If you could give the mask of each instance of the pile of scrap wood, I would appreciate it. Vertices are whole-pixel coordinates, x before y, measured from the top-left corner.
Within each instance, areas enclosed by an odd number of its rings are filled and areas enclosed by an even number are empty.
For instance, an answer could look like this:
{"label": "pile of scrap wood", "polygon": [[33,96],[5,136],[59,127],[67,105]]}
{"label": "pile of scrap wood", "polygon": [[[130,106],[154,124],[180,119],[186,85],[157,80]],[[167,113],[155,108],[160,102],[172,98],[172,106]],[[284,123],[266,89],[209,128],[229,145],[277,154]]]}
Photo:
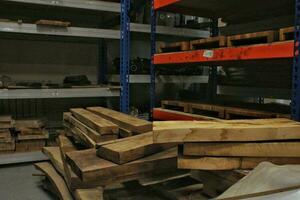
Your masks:
{"label": "pile of scrap wood", "polygon": [[17,132],[16,139],[16,150],[17,152],[38,151],[42,149],[42,148],[46,146],[46,142],[49,137],[48,131],[45,128],[45,127],[44,123],[40,120],[16,120],[15,124],[16,134]]}
{"label": "pile of scrap wood", "polygon": [[228,121],[225,120],[216,122],[210,121],[199,122],[193,121],[187,122],[173,121],[165,122],[155,122],[153,131],[154,135],[154,143],[160,144],[167,143],[181,143],[179,150],[178,167],[182,169],[213,170],[252,169],[262,162],[265,161],[280,165],[289,164],[300,164],[300,145],[299,141],[300,137],[300,123],[286,119],[279,119],[234,120]]}
{"label": "pile of scrap wood", "polygon": [[15,149],[15,141],[11,134],[11,129],[12,129],[14,125],[14,121],[11,116],[0,116],[0,153],[4,153],[13,152]]}
{"label": "pile of scrap wood", "polygon": [[[133,195],[138,196],[137,200],[149,195],[149,199],[177,199],[178,196],[185,197],[197,194],[203,190],[203,183],[197,178],[192,176],[189,170],[177,169],[177,143],[158,144],[154,144],[153,140],[152,123],[137,118],[104,108],[98,107],[94,108],[80,109],[71,109],[69,113],[64,113],[64,124],[66,128],[65,135],[60,135],[58,138],[59,147],[47,147],[43,148],[43,152],[50,158],[51,162],[39,163],[35,164],[36,168],[43,172],[49,181],[45,187],[57,194],[60,199],[102,199],[103,195],[109,199],[116,199]],[[222,192],[237,181],[227,181],[231,183],[220,192]]]}

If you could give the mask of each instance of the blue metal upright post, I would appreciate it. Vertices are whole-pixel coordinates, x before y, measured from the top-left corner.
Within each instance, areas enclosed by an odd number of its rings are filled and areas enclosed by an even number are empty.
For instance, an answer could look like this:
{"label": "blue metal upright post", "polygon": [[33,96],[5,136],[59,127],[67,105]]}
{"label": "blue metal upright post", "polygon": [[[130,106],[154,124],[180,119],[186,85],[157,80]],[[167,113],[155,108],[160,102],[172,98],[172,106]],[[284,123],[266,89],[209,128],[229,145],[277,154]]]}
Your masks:
{"label": "blue metal upright post", "polygon": [[150,81],[151,79],[150,86],[150,118],[152,121],[153,117],[153,110],[155,106],[155,84],[155,70],[154,59],[154,55],[156,52],[156,12],[154,8],[154,0],[151,0],[151,56],[150,75]]}
{"label": "blue metal upright post", "polygon": [[292,104],[292,118],[297,121],[300,121],[300,52],[300,43],[299,45],[300,39],[300,0],[295,0],[295,35],[294,48],[295,46],[294,52],[294,56],[293,75],[293,85]]}
{"label": "blue metal upright post", "polygon": [[130,54],[130,18],[129,14],[130,10],[130,0],[121,0],[121,35],[120,56],[120,84],[121,88],[120,99],[120,111],[124,113],[129,113],[129,103],[130,98],[129,93],[129,76]]}
{"label": "blue metal upright post", "polygon": [[[217,94],[217,66],[210,66],[209,69],[209,78],[208,87],[207,96],[207,100],[211,102],[215,101],[215,98]],[[219,35],[218,20],[219,19],[212,19],[210,30],[210,35],[211,37],[215,37]]]}

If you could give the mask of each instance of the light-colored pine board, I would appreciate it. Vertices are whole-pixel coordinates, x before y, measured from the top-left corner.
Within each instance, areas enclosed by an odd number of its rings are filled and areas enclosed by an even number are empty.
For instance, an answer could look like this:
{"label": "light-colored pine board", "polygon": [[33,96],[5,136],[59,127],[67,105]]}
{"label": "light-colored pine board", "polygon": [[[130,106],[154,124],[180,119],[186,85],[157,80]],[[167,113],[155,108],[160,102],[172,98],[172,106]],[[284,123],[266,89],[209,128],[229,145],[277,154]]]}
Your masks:
{"label": "light-colored pine board", "polygon": [[185,143],[183,149],[183,155],[196,156],[210,156],[227,157],[225,156],[234,157],[300,157],[300,142],[269,142],[267,143]]}
{"label": "light-colored pine board", "polygon": [[114,142],[106,145],[101,145],[99,146],[97,151],[97,155],[103,158],[113,162],[117,164],[122,164],[130,162],[158,152],[163,151],[170,148],[175,146],[176,144],[172,145],[168,144],[164,145],[153,144],[153,134],[154,133],[150,132],[118,140],[114,140]]}
{"label": "light-colored pine board", "polygon": [[77,189],[75,192],[75,200],[103,200],[103,188],[99,187],[98,188],[84,189]]}
{"label": "light-colored pine board", "polygon": [[177,169],[177,148],[162,152],[128,163],[121,165],[119,165],[98,157],[96,154],[96,150],[86,150],[74,152],[70,152],[66,154],[67,158],[67,162],[69,163],[76,174],[85,182],[97,181],[99,184],[99,186],[109,184],[107,183],[121,182],[129,178],[129,176],[135,176],[135,178],[143,176],[148,173],[154,174],[163,173],[167,171],[171,171]]}
{"label": "light-colored pine board", "polygon": [[60,150],[59,147],[44,147],[43,146],[42,151],[50,160],[52,164],[59,174],[65,177],[65,175],[63,163]]}
{"label": "light-colored pine board", "polygon": [[132,132],[136,134],[144,133],[152,131],[152,123],[149,122],[145,120],[139,119],[135,117],[109,109],[101,107],[90,107],[86,109],[88,110],[118,125],[120,128],[125,129]]}
{"label": "light-colored pine board", "polygon": [[71,113],[80,121],[101,134],[117,134],[119,131],[119,129],[117,125],[89,111],[81,108],[72,108],[74,109],[70,109]]}
{"label": "light-colored pine board", "polygon": [[178,143],[187,142],[224,142],[260,141],[285,140],[296,140],[300,139],[300,123],[287,119],[266,119],[244,120],[238,120],[210,121],[177,121],[153,122],[154,128],[153,127],[154,143],[169,143],[174,142]]}
{"label": "light-colored pine board", "polygon": [[73,200],[73,199],[63,178],[59,175],[51,164],[47,162],[42,162],[44,163],[36,163],[35,166],[38,170],[42,171],[48,178],[51,182],[52,184],[55,188],[55,190],[59,192],[59,198],[62,200]]}

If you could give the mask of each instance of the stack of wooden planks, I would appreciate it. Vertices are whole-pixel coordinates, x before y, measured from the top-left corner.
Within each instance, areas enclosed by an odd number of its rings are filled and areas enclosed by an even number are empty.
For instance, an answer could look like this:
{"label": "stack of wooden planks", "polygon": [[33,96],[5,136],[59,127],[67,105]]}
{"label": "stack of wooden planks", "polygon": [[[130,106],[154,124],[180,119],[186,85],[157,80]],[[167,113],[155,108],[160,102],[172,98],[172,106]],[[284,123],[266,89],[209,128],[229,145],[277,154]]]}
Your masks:
{"label": "stack of wooden planks", "polygon": [[34,119],[30,120],[16,120],[15,126],[17,135],[16,142],[16,150],[17,152],[38,151],[42,150],[42,148],[46,146],[46,143],[49,137],[49,134],[45,127],[44,123],[41,120],[37,119]]}
{"label": "stack of wooden planks", "polygon": [[268,161],[278,165],[287,164],[300,164],[300,145],[299,141],[300,137],[300,123],[287,119],[276,119],[237,120],[225,121],[203,121],[199,122],[193,121],[188,122],[186,121],[182,122],[178,121],[174,122],[170,121],[166,122],[155,122],[153,131],[154,137],[154,143],[160,144],[167,143],[181,143],[179,150],[178,167],[184,169],[213,170],[253,169],[261,162]]}
{"label": "stack of wooden planks", "polygon": [[14,125],[14,121],[11,116],[0,116],[0,153],[6,153],[13,152],[15,149],[15,139],[12,137],[10,129],[12,129]]}
{"label": "stack of wooden planks", "polygon": [[[67,137],[61,134],[58,138],[59,147],[44,147],[43,152],[50,158],[51,162],[38,163],[34,166],[43,173],[52,185],[52,191],[61,199],[75,199],[98,200],[103,199],[103,192],[111,187],[130,181],[136,180],[142,184],[151,180],[155,182],[162,176],[166,179],[173,177],[181,176],[188,173],[186,170],[177,170],[177,150],[176,145],[153,145],[153,137],[151,133],[146,133],[141,135],[133,136],[126,138],[98,144],[97,149],[93,148],[82,150],[78,150],[74,143]],[[113,152],[112,154],[104,153],[110,160],[100,157],[102,155],[102,150],[106,152]],[[141,144],[137,143],[139,140]]]}
{"label": "stack of wooden planks", "polygon": [[[177,156],[178,152],[177,143],[165,144],[154,144],[152,128],[152,123],[129,116],[109,109],[98,107],[83,109],[70,109],[71,113],[64,113],[64,123],[67,130],[58,137],[58,147],[44,147],[43,152],[49,157],[51,162],[39,163],[35,164],[36,168],[45,174],[47,180],[44,187],[57,194],[60,199],[79,199],[98,200],[103,199],[104,195],[111,197],[106,199],[115,199],[124,195],[123,192],[134,189],[136,195],[142,198],[146,191],[157,199],[166,199],[161,196],[168,196],[187,195],[185,190],[196,192],[202,192],[202,183],[191,176],[189,170],[177,169]],[[167,189],[161,182],[166,182],[175,181],[175,183],[168,185],[173,185],[179,180],[186,183],[181,185]],[[120,128],[132,134],[125,138],[120,138],[119,133]],[[121,194],[116,193],[115,187],[122,185]],[[84,146],[79,145],[78,141],[85,144]],[[151,194],[158,189],[157,194]],[[169,190],[165,195],[165,190]],[[139,194],[142,190],[142,196]]]}
{"label": "stack of wooden planks", "polygon": [[105,142],[117,139],[120,137],[126,137],[140,134],[152,131],[152,123],[145,120],[139,119],[129,115],[105,108],[101,107],[90,107],[86,109],[78,108],[70,109],[70,112],[64,113],[63,117],[64,121],[63,121],[66,132],[67,135],[74,137],[78,141],[91,148],[95,148],[97,143]]}

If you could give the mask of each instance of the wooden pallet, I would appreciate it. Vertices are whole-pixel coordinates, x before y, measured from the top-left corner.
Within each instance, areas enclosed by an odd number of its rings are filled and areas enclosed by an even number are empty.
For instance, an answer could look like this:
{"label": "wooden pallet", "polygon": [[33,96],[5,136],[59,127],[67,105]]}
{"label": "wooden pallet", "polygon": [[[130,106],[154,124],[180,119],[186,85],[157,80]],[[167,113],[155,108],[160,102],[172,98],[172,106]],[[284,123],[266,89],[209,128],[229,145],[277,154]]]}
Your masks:
{"label": "wooden pallet", "polygon": [[289,115],[282,114],[273,112],[258,110],[254,109],[237,107],[217,105],[213,104],[198,103],[179,101],[174,100],[170,101],[165,100],[161,102],[161,105],[163,109],[169,109],[173,110],[182,111],[186,113],[189,113],[203,115],[217,118],[230,120],[233,119],[248,119],[248,118],[252,119],[279,118],[290,118]]}
{"label": "wooden pallet", "polygon": [[212,37],[203,39],[194,40],[190,42],[190,49],[192,50],[203,49],[207,49],[216,48],[225,47],[227,42],[227,38],[224,36],[220,36],[216,37]]}
{"label": "wooden pallet", "polygon": [[275,31],[262,31],[264,32],[259,32],[243,34],[236,35],[230,36],[227,37],[227,46],[230,47],[247,45],[260,44],[270,43],[275,41],[276,39],[276,35],[277,35]]}
{"label": "wooden pallet", "polygon": [[160,53],[174,52],[181,51],[188,51],[190,48],[190,43],[189,41],[185,41],[183,42],[166,43],[164,43],[160,44],[158,51]]}
{"label": "wooden pallet", "polygon": [[161,106],[163,109],[167,109],[171,107],[171,108],[175,108],[180,110],[181,111],[188,113],[189,111],[189,103],[187,102],[167,100],[163,100],[162,102],[161,100]]}
{"label": "wooden pallet", "polygon": [[216,105],[207,104],[191,103],[189,106],[189,112],[192,113],[196,114],[200,112],[201,113],[203,114],[217,116],[219,118],[224,119],[225,113],[225,107]]}
{"label": "wooden pallet", "polygon": [[286,27],[288,28],[283,28],[279,30],[279,40],[282,41],[290,40],[294,40],[294,27]]}
{"label": "wooden pallet", "polygon": [[255,110],[242,108],[230,107],[226,107],[225,110],[225,119],[229,119],[244,118],[257,118],[261,119],[268,118],[277,118],[278,114],[270,112],[264,111]]}

